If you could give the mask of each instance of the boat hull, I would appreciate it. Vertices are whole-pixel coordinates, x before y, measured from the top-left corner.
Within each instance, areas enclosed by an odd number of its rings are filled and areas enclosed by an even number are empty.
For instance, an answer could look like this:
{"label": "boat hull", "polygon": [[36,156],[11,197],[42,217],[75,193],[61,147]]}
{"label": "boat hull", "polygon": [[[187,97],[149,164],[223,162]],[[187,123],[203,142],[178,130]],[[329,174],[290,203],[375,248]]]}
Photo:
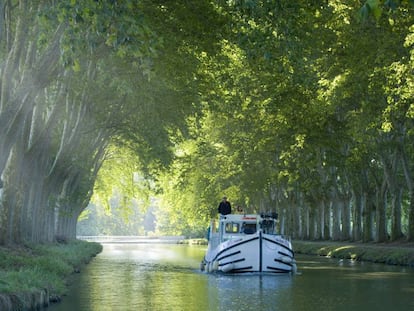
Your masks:
{"label": "boat hull", "polygon": [[290,242],[279,235],[264,234],[261,230],[253,234],[244,236],[239,238],[226,241],[221,243],[214,249],[209,248],[203,261],[201,268],[208,272],[241,273],[251,272],[286,273],[295,272],[296,266],[291,244]]}

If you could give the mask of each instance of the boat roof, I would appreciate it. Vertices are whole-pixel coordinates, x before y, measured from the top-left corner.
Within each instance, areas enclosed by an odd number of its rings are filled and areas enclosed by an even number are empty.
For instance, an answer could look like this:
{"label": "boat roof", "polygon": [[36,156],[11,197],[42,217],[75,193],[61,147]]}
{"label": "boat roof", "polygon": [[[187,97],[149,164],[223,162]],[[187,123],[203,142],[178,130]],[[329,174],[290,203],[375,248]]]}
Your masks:
{"label": "boat roof", "polygon": [[256,214],[226,214],[228,215],[221,216],[220,221],[247,221],[247,222],[251,221],[256,222],[257,220],[261,220],[262,218],[260,215]]}

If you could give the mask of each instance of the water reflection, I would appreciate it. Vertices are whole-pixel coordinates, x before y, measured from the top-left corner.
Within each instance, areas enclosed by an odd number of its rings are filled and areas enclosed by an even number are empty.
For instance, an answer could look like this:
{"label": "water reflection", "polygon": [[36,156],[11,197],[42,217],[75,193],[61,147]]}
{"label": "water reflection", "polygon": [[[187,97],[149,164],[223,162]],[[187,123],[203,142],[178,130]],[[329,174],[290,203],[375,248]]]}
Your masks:
{"label": "water reflection", "polygon": [[195,262],[189,254],[190,249],[173,247],[166,245],[127,247],[116,245],[109,245],[103,254],[101,260],[97,260],[89,275],[88,281],[89,296],[85,297],[88,304],[85,310],[178,310],[189,303],[196,293],[200,291],[199,283],[194,277],[194,266]]}
{"label": "water reflection", "polygon": [[278,306],[285,306],[289,303],[290,295],[293,278],[291,275],[270,275],[250,274],[248,275],[210,275],[208,284],[209,292],[209,300],[215,303],[210,310],[274,310]]}
{"label": "water reflection", "polygon": [[119,310],[123,311],[136,310],[231,310],[278,310],[282,311],[335,310],[369,311],[374,310],[414,310],[414,274],[413,269],[313,257],[298,257],[298,268],[302,275],[271,275],[249,274],[236,275],[208,274],[199,272],[199,264],[206,248],[191,246],[159,244],[114,245],[104,245],[104,251],[92,261],[77,278],[69,296],[64,298],[63,302],[48,309],[52,311],[100,311]]}
{"label": "water reflection", "polygon": [[[302,267],[304,271],[304,276],[300,281],[300,286],[295,286],[294,291],[294,298],[301,305],[296,305],[294,310],[311,310],[315,309],[332,310],[408,310],[414,309],[414,297],[408,294],[407,288],[411,291],[414,287],[414,270],[407,268],[345,260],[331,259],[319,259],[319,263],[316,261],[304,261]],[[302,300],[306,305],[301,304]]]}

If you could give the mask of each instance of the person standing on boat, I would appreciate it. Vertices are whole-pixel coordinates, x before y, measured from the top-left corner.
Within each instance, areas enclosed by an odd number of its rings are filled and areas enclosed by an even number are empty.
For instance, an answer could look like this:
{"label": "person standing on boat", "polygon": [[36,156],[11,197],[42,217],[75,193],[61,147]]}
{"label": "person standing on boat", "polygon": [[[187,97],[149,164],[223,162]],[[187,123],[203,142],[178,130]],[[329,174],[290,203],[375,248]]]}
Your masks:
{"label": "person standing on boat", "polygon": [[232,214],[231,213],[231,204],[228,200],[227,202],[227,197],[224,196],[218,207],[218,212],[222,215]]}

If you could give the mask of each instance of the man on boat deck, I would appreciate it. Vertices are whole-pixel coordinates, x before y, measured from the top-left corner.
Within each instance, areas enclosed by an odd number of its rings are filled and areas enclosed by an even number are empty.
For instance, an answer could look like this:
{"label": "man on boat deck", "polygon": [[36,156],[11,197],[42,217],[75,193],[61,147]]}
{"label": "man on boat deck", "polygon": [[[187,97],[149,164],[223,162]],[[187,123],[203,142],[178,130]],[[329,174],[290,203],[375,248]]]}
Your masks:
{"label": "man on boat deck", "polygon": [[222,215],[232,214],[231,213],[231,205],[229,201],[227,201],[227,197],[224,196],[222,201],[220,203],[218,207],[218,212]]}

